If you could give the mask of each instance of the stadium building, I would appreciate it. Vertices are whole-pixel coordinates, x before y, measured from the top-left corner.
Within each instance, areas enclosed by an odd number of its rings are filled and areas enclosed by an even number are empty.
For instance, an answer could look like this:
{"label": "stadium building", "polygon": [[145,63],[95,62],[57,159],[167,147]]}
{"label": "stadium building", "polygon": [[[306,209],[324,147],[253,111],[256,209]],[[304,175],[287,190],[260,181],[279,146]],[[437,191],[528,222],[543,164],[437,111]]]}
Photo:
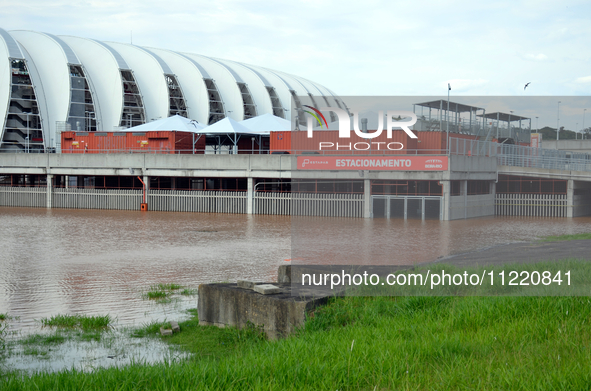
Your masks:
{"label": "stadium building", "polygon": [[[342,99],[325,87],[302,78],[260,67],[188,53],[28,31],[0,31],[0,152],[0,207],[32,207],[319,216],[327,217],[429,219],[451,220],[495,215],[506,216],[571,217],[591,215],[591,155],[530,146],[531,119],[510,113],[486,112],[484,108],[439,99],[413,105],[416,138],[399,129],[374,140],[379,149],[370,151],[366,137],[351,137],[351,144],[363,147],[346,150],[347,142],[338,145],[340,126],[334,111],[326,110],[325,129],[309,137],[306,130],[314,114],[305,117],[303,106],[348,110]],[[158,122],[188,122],[199,131],[158,127]],[[258,122],[266,119],[285,124],[266,129]],[[362,129],[375,130],[368,120],[379,116],[361,117]],[[380,150],[380,145],[401,144],[405,149]],[[331,152],[319,147],[320,143],[337,145]],[[231,145],[220,140],[233,134]],[[330,127],[328,122],[338,125],[339,131]]]}
{"label": "stadium building", "polygon": [[111,131],[132,127],[177,114],[195,120],[204,125],[210,125],[226,117],[239,121],[267,113],[288,119],[291,99],[300,107],[303,103],[298,97],[308,97],[312,105],[345,108],[343,101],[326,87],[299,77],[261,67],[194,54],[69,36],[62,36],[30,31],[0,31],[0,152],[52,152],[60,145],[61,131]]}

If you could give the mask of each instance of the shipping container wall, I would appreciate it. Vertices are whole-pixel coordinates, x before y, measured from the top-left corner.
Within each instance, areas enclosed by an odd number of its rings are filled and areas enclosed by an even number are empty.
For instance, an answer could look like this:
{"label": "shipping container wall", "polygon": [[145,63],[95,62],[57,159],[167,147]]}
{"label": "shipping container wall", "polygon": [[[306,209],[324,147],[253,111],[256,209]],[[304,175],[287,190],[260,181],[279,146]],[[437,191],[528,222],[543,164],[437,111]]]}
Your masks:
{"label": "shipping container wall", "polygon": [[152,132],[62,132],[61,153],[125,153],[129,152],[150,153],[179,154],[189,154],[193,153],[193,141],[195,138],[195,153],[203,154],[205,150],[205,136],[201,136],[188,132],[166,131],[156,131]]}
{"label": "shipping container wall", "polygon": [[270,149],[271,153],[290,153],[291,149],[291,131],[272,131],[269,138],[270,140]]}

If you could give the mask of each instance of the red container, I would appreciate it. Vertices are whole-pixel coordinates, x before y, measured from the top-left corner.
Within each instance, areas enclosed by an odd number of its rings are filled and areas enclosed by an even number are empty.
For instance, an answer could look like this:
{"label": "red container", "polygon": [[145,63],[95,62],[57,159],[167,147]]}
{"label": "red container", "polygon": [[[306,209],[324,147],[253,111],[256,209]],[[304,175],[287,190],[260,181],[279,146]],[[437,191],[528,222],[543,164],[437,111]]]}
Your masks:
{"label": "red container", "polygon": [[290,153],[291,149],[291,131],[272,131],[269,138],[270,144],[270,149],[269,147],[271,153]]}
{"label": "red container", "polygon": [[[62,132],[62,138],[61,153],[125,153],[129,152],[150,153],[179,154],[189,154],[196,153],[203,154],[205,149],[205,136],[194,134],[189,132],[169,131],[137,132]],[[195,151],[193,151],[193,140],[195,140]]]}

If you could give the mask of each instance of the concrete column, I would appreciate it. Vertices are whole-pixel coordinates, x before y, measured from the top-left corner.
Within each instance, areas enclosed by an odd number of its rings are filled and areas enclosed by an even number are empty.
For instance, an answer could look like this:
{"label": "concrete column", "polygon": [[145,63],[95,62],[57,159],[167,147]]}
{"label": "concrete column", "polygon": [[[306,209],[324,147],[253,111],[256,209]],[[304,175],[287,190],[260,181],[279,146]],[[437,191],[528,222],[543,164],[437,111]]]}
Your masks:
{"label": "concrete column", "polygon": [[253,178],[248,176],[247,181],[247,214],[253,214],[253,199],[254,201],[253,192]]}
{"label": "concrete column", "polygon": [[444,181],[440,181],[440,182],[442,186],[442,192],[443,198],[442,203],[440,207],[443,209],[442,212],[442,220],[446,220],[444,221],[450,220],[450,214],[451,186],[451,182],[448,180]]}
{"label": "concrete column", "polygon": [[364,206],[363,217],[366,218],[371,218],[372,216],[371,203],[371,180],[369,179],[364,179]]}
{"label": "concrete column", "polygon": [[571,179],[567,181],[567,216],[565,216],[570,218],[573,217],[574,201],[574,180]]}
{"label": "concrete column", "polygon": [[490,188],[491,193],[493,197],[493,216],[497,215],[496,214],[497,207],[496,196],[496,183],[495,181],[491,181]]}
{"label": "concrete column", "polygon": [[148,203],[149,192],[150,188],[149,185],[150,187],[149,177],[146,175],[144,175],[142,179],[144,181],[145,185],[146,203]]}
{"label": "concrete column", "polygon": [[69,187],[69,176],[66,175],[65,178],[65,188],[68,189]]}
{"label": "concrete column", "polygon": [[464,217],[466,220],[467,216],[467,206],[468,208],[467,201],[467,197],[468,197],[467,193],[468,191],[467,180],[463,180],[461,184],[462,189],[461,193],[462,192],[464,203]]}
{"label": "concrete column", "polygon": [[49,174],[47,176],[47,187],[46,206],[48,209],[52,208],[52,201],[53,179],[53,175]]}

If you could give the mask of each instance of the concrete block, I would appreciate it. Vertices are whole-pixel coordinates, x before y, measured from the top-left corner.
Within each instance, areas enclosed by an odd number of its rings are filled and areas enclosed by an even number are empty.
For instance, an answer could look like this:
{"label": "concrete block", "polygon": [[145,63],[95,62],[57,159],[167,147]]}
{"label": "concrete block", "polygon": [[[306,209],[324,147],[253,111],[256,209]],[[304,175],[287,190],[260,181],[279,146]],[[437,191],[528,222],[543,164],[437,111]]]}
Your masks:
{"label": "concrete block", "polygon": [[177,322],[171,320],[170,325],[173,333],[177,333],[180,332],[180,327]]}
{"label": "concrete block", "polygon": [[237,281],[237,285],[239,288],[248,289],[254,289],[255,285],[265,284],[264,283],[264,282],[253,281],[247,280],[239,280]]}
{"label": "concrete block", "polygon": [[271,284],[261,284],[263,285],[258,285],[254,286],[253,290],[258,293],[265,295],[272,294],[276,294],[282,292],[281,288]]}
{"label": "concrete block", "polygon": [[164,336],[172,336],[173,334],[173,330],[169,329],[164,329],[164,327],[161,327],[160,330],[161,335]]}
{"label": "concrete block", "polygon": [[291,296],[291,284],[275,284],[282,289],[280,293],[269,295],[263,295],[250,290],[238,288],[237,284],[201,284],[198,289],[198,316],[200,325],[214,325],[218,327],[232,326],[240,328],[245,327],[249,322],[257,326],[262,326],[268,338],[273,339],[285,337],[305,322],[306,313],[327,302],[329,296],[307,295]]}
{"label": "concrete block", "polygon": [[278,277],[277,282],[280,283],[291,283],[291,264],[287,264],[279,266],[278,271]]}

